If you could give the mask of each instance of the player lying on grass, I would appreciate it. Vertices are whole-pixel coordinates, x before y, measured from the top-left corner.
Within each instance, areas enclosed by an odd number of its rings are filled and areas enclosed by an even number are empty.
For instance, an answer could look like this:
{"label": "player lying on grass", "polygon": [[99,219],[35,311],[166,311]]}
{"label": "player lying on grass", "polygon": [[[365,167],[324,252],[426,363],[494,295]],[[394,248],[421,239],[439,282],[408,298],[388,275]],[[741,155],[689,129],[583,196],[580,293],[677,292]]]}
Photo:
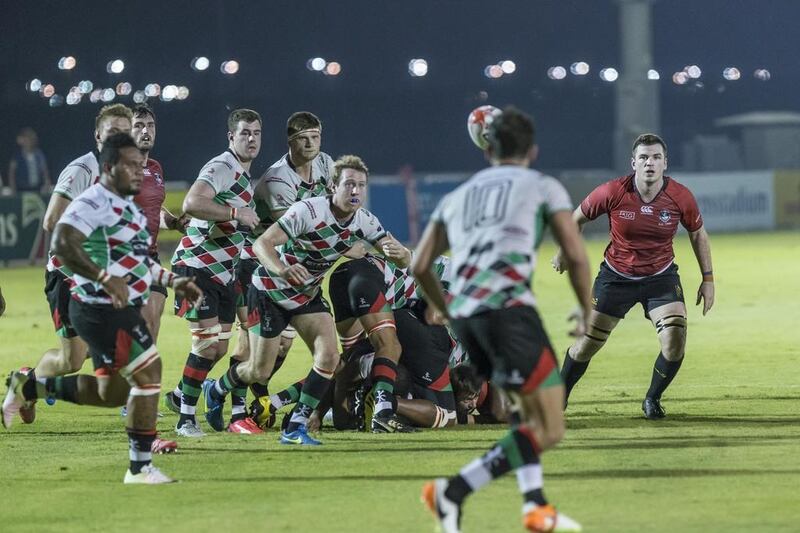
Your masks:
{"label": "player lying on grass", "polygon": [[57,258],[71,270],[72,296],[69,306],[69,315],[76,332],[88,344],[96,375],[70,375],[56,382],[54,378],[29,379],[27,374],[18,371],[12,375],[9,391],[3,405],[3,422],[13,416],[32,391],[40,396],[51,395],[72,403],[81,404],[84,398],[95,396],[113,406],[121,406],[127,398],[126,430],[128,434],[130,466],[124,478],[125,483],[161,484],[173,481],[152,465],[152,444],[155,438],[158,400],[161,387],[161,360],[140,309],[149,299],[151,281],[174,288],[177,294],[196,306],[202,297],[202,292],[189,277],[176,277],[153,261],[148,253],[150,238],[146,228],[146,217],[130,197],[140,191],[143,180],[144,157],[128,133],[120,133],[109,137],[103,144],[100,154],[101,180],[76,198],[65,211],[53,234],[53,250]]}

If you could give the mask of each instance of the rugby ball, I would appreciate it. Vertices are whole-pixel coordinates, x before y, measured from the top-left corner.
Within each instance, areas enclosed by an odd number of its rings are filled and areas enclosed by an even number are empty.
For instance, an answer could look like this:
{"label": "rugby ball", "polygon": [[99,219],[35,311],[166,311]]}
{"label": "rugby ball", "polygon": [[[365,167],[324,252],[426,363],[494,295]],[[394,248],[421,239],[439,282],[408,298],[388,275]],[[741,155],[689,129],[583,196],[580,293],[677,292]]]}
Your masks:
{"label": "rugby ball", "polygon": [[501,114],[501,110],[491,105],[484,105],[475,109],[468,115],[467,126],[469,136],[473,143],[483,151],[488,147],[488,133],[489,127],[494,119]]}

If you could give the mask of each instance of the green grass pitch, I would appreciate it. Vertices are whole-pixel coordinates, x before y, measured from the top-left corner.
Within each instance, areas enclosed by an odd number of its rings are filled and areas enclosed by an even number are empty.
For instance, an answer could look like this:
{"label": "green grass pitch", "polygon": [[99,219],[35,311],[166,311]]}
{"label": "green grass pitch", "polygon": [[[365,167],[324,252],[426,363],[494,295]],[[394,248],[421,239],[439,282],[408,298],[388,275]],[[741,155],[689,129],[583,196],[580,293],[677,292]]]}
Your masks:
{"label": "green grass pitch", "polygon": [[[637,307],[619,327],[574,392],[567,415],[568,431],[559,448],[543,455],[546,494],[560,509],[584,524],[585,532],[762,531],[796,531],[800,530],[800,282],[800,239],[796,233],[711,236],[718,301],[708,316],[702,317],[693,300],[700,276],[686,237],[678,237],[676,250],[689,310],[687,361],[663,401],[669,417],[661,422],[644,421],[639,410],[658,348],[654,331]],[[121,483],[127,464],[127,444],[119,411],[77,407],[60,402],[50,408],[40,402],[37,423],[0,433],[0,531],[163,531],[432,532],[434,523],[418,501],[420,487],[429,477],[450,475],[491,446],[506,430],[498,426],[394,435],[324,432],[319,450],[279,446],[275,430],[262,437],[216,433],[198,441],[180,440],[180,453],[155,458],[156,465],[182,482],[162,487],[125,486]],[[0,321],[0,370],[36,363],[42,351],[56,345],[42,290],[42,268],[0,270],[0,280],[9,308]],[[464,532],[521,531],[520,500],[512,474],[471,497],[465,505]],[[560,354],[568,345],[566,317],[574,302],[565,280],[549,268],[552,244],[542,248],[535,287],[545,324]],[[164,387],[172,387],[178,379],[189,348],[186,325],[166,312],[159,346],[165,366]],[[273,389],[305,374],[311,362],[306,349],[298,342]],[[591,264],[597,268],[605,242],[589,242]],[[176,417],[170,414],[159,420],[159,430],[169,438]]]}

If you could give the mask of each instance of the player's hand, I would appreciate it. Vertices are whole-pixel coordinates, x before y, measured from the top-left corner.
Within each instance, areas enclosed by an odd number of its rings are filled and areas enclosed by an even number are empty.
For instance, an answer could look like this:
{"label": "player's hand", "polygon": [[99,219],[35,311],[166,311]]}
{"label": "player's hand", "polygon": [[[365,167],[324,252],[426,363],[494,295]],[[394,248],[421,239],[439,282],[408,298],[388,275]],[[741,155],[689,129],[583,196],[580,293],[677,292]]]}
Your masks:
{"label": "player's hand", "polygon": [[186,228],[191,220],[191,215],[184,213],[178,217],[176,217],[168,213],[164,213],[164,222],[167,228],[171,230],[175,230],[185,234]]}
{"label": "player's hand", "polygon": [[381,245],[384,255],[389,259],[395,262],[402,262],[408,264],[411,260],[411,252],[398,241],[391,233],[387,233],[387,237],[383,239]]}
{"label": "player's hand", "polygon": [[344,253],[344,256],[350,259],[360,259],[364,257],[367,253],[367,249],[363,242],[358,242]]}
{"label": "player's hand", "polygon": [[433,306],[429,305],[425,308],[424,314],[424,318],[425,322],[429,325],[435,325],[442,326],[448,324],[448,319],[447,315],[437,310]]}
{"label": "player's hand", "polygon": [[250,228],[254,228],[258,226],[260,219],[253,209],[246,207],[236,208],[235,220],[243,226]]}
{"label": "player's hand", "polygon": [[303,285],[311,276],[307,269],[303,265],[299,264],[294,264],[284,269],[280,274],[282,277],[292,285]]}
{"label": "player's hand", "polygon": [[574,322],[575,324],[574,328],[567,334],[572,337],[581,337],[587,332],[588,317],[588,313],[585,313],[579,306],[568,315],[567,320],[569,322]]}
{"label": "player's hand", "polygon": [[560,274],[564,273],[567,269],[567,268],[563,261],[560,247],[557,252],[551,261],[551,265],[553,266],[554,270]]}
{"label": "player's hand", "polygon": [[183,276],[181,277],[176,277],[173,282],[173,288],[177,296],[179,296],[189,302],[191,307],[195,308],[199,306],[203,298],[203,291],[196,285],[194,277]]}
{"label": "player's hand", "polygon": [[111,298],[113,307],[117,309],[124,309],[128,304],[128,299],[129,291],[127,279],[115,276],[111,276],[102,286],[104,290]]}
{"label": "player's hand", "polygon": [[322,423],[320,415],[318,410],[314,410],[311,414],[308,419],[307,426],[306,425],[308,432],[318,433],[321,429]]}
{"label": "player's hand", "polygon": [[0,291],[0,316],[2,316],[3,315],[6,308],[6,303],[1,290]]}
{"label": "player's hand", "polygon": [[703,281],[700,286],[697,293],[696,305],[700,305],[701,299],[703,302],[703,309],[702,314],[705,316],[712,307],[714,303],[715,289],[713,281]]}

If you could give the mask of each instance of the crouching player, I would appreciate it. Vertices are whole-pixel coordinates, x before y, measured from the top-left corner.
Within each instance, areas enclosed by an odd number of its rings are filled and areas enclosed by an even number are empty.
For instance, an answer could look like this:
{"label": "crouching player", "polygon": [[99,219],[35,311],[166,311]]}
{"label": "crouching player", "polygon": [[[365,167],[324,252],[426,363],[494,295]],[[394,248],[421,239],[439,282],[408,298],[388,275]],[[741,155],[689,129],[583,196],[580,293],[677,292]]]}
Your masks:
{"label": "crouching player", "polygon": [[[79,375],[63,379],[57,398],[80,404],[79,398],[88,390],[96,390],[101,398],[119,398],[119,407],[127,396],[127,429],[130,445],[130,466],[123,483],[153,484],[168,483],[174,481],[151,464],[151,447],[156,434],[157,407],[161,385],[161,362],[151,334],[140,310],[149,298],[151,281],[173,287],[178,295],[197,303],[203,294],[189,277],[176,277],[151,260],[148,250],[150,240],[144,214],[129,198],[139,192],[142,184],[144,157],[127,132],[110,136],[103,144],[100,156],[101,180],[76,198],[67,209],[55,229],[53,240],[54,253],[73,273],[72,299],[69,305],[70,319],[80,337],[87,341],[96,376]],[[18,405],[24,401],[22,390],[31,386],[40,389],[40,395],[48,394],[46,377],[28,385],[27,375],[17,371],[12,377],[12,386]]]}

